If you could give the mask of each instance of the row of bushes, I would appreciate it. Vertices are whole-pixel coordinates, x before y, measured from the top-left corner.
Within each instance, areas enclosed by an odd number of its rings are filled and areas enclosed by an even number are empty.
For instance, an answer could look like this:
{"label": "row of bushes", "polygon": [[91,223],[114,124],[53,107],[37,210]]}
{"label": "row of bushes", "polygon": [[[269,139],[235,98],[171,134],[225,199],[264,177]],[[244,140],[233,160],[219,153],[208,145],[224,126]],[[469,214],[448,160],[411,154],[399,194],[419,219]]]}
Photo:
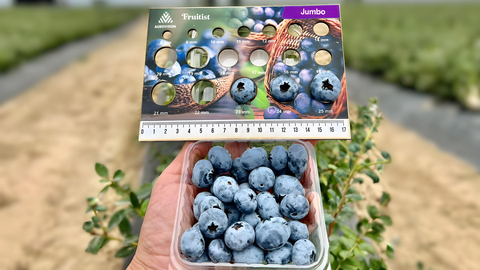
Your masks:
{"label": "row of bushes", "polygon": [[413,4],[366,4],[364,5],[342,5],[342,13],[346,64],[359,70],[381,76],[388,81],[396,83],[423,92],[429,92],[442,98],[459,102],[469,109],[480,110],[480,27],[480,4],[433,4],[427,5]]}

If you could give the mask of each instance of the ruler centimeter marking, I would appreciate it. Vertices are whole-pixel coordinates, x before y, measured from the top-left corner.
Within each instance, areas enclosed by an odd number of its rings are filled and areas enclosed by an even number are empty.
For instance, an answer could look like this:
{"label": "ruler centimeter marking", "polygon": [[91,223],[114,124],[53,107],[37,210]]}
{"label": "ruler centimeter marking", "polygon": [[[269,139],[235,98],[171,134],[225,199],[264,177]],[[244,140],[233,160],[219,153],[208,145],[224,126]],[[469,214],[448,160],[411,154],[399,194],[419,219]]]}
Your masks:
{"label": "ruler centimeter marking", "polygon": [[231,121],[213,120],[197,121],[190,123],[183,121],[140,121],[139,141],[165,141],[204,140],[244,140],[261,139],[265,140],[286,139],[292,138],[299,139],[351,139],[349,119],[318,119],[288,120],[282,119],[281,122],[273,120],[263,120],[260,122],[247,121],[243,120]]}

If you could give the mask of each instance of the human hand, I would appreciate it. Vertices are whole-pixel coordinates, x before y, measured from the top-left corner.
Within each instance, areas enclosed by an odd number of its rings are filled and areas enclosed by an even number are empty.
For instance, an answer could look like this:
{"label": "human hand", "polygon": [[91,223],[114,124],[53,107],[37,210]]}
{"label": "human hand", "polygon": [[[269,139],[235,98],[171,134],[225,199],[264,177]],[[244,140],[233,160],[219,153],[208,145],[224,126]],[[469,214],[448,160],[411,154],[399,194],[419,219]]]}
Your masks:
{"label": "human hand", "polygon": [[[187,142],[178,155],[159,177],[153,188],[149,204],[141,230],[137,249],[134,257],[127,270],[153,269],[168,269],[170,253],[170,248],[173,232],[182,171],[186,151],[193,142]],[[211,143],[205,142],[196,145],[188,158],[191,164],[195,164],[197,161],[206,157],[211,146]],[[227,142],[225,147],[234,158],[238,157],[248,148],[248,143],[244,142]],[[315,211],[310,211],[309,216],[315,215]],[[314,145],[318,141],[308,141]],[[310,202],[314,198],[308,198]]]}

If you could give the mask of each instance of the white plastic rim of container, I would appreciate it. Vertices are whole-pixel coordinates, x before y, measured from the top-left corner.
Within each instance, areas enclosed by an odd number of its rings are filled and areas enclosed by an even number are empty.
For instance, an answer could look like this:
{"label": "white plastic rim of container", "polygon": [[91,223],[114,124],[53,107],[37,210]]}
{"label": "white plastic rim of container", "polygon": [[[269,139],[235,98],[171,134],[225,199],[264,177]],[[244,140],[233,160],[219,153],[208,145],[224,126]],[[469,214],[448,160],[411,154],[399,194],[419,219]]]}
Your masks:
{"label": "white plastic rim of container", "polygon": [[263,66],[267,64],[269,57],[268,53],[265,50],[261,49],[255,49],[250,55],[250,61],[253,65],[258,66]]}
{"label": "white plastic rim of container", "polygon": [[218,60],[221,65],[225,67],[231,67],[238,63],[239,57],[239,56],[236,50],[232,49],[225,49],[221,51],[218,56]]}

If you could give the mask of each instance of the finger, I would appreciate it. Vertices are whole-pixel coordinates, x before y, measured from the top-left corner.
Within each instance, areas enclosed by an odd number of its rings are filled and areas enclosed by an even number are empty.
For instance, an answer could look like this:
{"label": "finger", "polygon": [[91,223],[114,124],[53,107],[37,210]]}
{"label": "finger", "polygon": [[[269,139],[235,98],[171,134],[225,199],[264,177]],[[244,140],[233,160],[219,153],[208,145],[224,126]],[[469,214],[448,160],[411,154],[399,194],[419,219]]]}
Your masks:
{"label": "finger", "polygon": [[246,142],[227,142],[225,145],[225,149],[227,149],[231,155],[232,157],[232,159],[234,159],[241,156],[241,155],[248,147],[248,143]]}

